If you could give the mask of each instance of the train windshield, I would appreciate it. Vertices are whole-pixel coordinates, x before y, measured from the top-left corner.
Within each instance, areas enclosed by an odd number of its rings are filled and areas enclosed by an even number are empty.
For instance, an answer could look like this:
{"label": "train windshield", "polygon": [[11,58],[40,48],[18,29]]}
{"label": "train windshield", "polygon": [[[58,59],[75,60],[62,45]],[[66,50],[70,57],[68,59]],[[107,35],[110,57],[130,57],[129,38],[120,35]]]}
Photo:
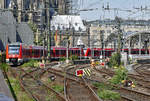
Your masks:
{"label": "train windshield", "polygon": [[20,45],[9,45],[9,49],[8,53],[11,54],[19,54]]}

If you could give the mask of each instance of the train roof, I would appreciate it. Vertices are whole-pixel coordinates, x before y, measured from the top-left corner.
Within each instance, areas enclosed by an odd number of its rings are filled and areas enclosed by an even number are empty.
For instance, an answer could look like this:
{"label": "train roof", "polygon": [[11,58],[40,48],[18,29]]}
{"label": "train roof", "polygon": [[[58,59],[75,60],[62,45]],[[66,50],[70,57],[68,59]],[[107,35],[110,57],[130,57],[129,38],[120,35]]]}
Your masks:
{"label": "train roof", "polygon": [[62,50],[66,50],[68,48],[64,47],[60,47],[52,46],[51,49],[55,49]]}
{"label": "train roof", "polygon": [[[52,48],[51,46],[51,49],[62,50],[66,50],[68,48],[64,47],[57,47],[53,46]],[[81,48],[77,47],[70,47],[69,50],[79,50]]]}
{"label": "train roof", "polygon": [[15,43],[10,43],[7,45],[19,45],[24,44],[19,42],[13,42]]}
{"label": "train roof", "polygon": [[[35,46],[31,45],[33,46],[29,46],[30,48],[35,49],[44,49],[44,47],[42,46]],[[46,48],[45,47],[45,49],[46,49]]]}
{"label": "train roof", "polygon": [[114,50],[114,48],[104,48],[106,49],[102,49],[105,50]]}
{"label": "train roof", "polygon": [[71,50],[75,50],[79,49],[79,50],[83,48],[73,47],[71,48],[68,49]]}

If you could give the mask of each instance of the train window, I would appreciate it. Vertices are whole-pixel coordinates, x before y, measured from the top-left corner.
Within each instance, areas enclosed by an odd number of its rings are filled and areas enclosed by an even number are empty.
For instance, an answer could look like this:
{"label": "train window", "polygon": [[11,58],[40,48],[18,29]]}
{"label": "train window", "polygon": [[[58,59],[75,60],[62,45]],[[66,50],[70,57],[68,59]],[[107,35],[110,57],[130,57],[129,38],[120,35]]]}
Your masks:
{"label": "train window", "polygon": [[145,54],[146,53],[145,50],[141,50],[141,54]]}
{"label": "train window", "polygon": [[40,55],[39,54],[39,50],[36,50],[35,53],[36,56]]}
{"label": "train window", "polygon": [[35,56],[39,55],[38,54],[37,50],[35,50]]}
{"label": "train window", "polygon": [[78,50],[77,49],[77,54],[80,55],[80,51]]}
{"label": "train window", "polygon": [[43,56],[43,50],[40,50],[41,56]]}
{"label": "train window", "polygon": [[89,55],[87,56],[91,55],[91,51],[89,51],[87,55]]}
{"label": "train window", "polygon": [[64,55],[65,54],[65,50],[62,50],[61,55]]}
{"label": "train window", "polygon": [[59,50],[56,50],[56,55],[59,55]]}
{"label": "train window", "polygon": [[32,56],[34,56],[34,49],[32,49]]}
{"label": "train window", "polygon": [[75,54],[75,50],[73,50],[73,54]]}
{"label": "train window", "polygon": [[23,56],[25,54],[25,50],[24,49],[22,50]]}
{"label": "train window", "polygon": [[29,50],[27,48],[27,56],[29,56]]}
{"label": "train window", "polygon": [[94,54],[95,57],[97,55],[97,51],[95,49]]}
{"label": "train window", "polygon": [[10,54],[19,54],[19,52],[20,46],[18,45],[9,45],[8,52]]}
{"label": "train window", "polygon": [[75,50],[75,54],[77,54],[77,50]]}

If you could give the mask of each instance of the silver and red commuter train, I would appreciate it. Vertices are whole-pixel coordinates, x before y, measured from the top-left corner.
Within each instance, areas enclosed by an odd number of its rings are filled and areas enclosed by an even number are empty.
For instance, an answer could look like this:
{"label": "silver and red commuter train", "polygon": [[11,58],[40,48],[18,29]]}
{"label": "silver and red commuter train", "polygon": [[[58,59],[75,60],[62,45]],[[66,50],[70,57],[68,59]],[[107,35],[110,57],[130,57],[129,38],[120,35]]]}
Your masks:
{"label": "silver and red commuter train", "polygon": [[[37,46],[27,45],[20,43],[11,43],[13,44],[8,44],[6,47],[6,61],[7,63],[20,64],[31,59],[38,59],[38,60],[42,59],[43,54],[45,54],[45,58],[48,54],[46,47],[45,49],[42,47],[44,46]],[[110,57],[113,52],[115,52],[116,51],[112,48],[104,48],[106,49],[98,48],[79,48],[74,47],[70,48],[69,47],[68,52],[69,56],[75,55],[82,58],[88,58],[90,57],[99,59],[98,58],[103,55],[105,57]],[[65,47],[58,47],[52,46],[51,49],[51,59],[59,59],[67,56],[67,48]],[[131,49],[131,54],[139,54],[140,49]],[[143,49],[141,49],[141,53],[144,54],[149,54],[149,50]],[[123,49],[120,51],[123,51],[129,53],[129,50],[127,49]],[[42,51],[44,50],[44,52]]]}
{"label": "silver and red commuter train", "polygon": [[[46,57],[47,55],[46,47],[45,49],[41,46],[31,46],[33,45],[29,46],[21,43],[14,43],[12,44],[7,44],[6,47],[6,63],[20,64],[31,59],[40,59],[43,55],[44,53],[45,55]],[[43,51],[44,49],[44,52]]]}

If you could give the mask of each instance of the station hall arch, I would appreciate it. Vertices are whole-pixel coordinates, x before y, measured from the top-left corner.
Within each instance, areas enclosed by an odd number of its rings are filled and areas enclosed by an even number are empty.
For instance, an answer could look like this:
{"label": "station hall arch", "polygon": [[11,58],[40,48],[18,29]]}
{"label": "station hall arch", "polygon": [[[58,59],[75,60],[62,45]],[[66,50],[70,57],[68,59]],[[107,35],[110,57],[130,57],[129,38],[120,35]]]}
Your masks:
{"label": "station hall arch", "polygon": [[[128,35],[124,36],[125,44],[125,48],[126,46],[129,50],[129,55],[131,53],[131,49],[136,49],[134,48],[141,49],[150,49],[150,32],[146,31],[148,32],[144,31],[142,32],[134,32]],[[141,51],[139,51],[140,56],[141,55]]]}

